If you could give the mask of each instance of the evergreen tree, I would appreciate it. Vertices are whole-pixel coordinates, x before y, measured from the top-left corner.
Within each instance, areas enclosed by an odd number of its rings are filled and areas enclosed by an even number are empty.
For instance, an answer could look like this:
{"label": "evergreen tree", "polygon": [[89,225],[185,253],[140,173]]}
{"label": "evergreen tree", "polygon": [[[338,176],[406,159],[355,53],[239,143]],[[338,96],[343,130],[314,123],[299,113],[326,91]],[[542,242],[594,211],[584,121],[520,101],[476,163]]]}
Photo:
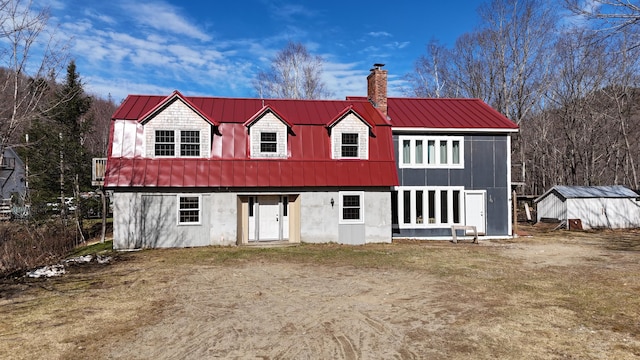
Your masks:
{"label": "evergreen tree", "polygon": [[81,191],[90,188],[91,174],[91,155],[84,148],[84,139],[91,126],[91,121],[85,115],[90,108],[92,99],[84,93],[83,86],[74,61],[70,61],[67,70],[66,81],[57,87],[56,91],[52,98],[52,110],[43,118],[36,120],[29,131],[30,139],[30,147],[28,153],[30,171],[31,175],[30,182],[34,201],[43,200],[51,201],[60,196],[60,176],[62,172],[64,182],[63,190],[66,197],[73,195],[74,181],[77,175]]}

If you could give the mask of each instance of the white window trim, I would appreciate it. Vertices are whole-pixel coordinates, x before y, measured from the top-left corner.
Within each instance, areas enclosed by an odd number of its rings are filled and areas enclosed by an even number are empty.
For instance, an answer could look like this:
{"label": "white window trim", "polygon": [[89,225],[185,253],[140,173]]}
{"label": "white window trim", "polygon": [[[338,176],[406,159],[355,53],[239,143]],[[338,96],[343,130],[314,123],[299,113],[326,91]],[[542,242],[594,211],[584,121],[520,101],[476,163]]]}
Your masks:
{"label": "white window trim", "polygon": [[[431,168],[454,169],[464,169],[464,136],[431,136],[403,135],[398,137],[399,141],[398,146],[398,162],[399,168]],[[416,140],[422,140],[423,144],[423,161],[420,165],[415,162],[416,145]],[[434,155],[436,163],[432,164],[428,164],[428,155],[427,151],[428,145],[428,141],[435,141],[435,153]],[[440,147],[439,145],[441,141],[446,141],[447,145],[447,164],[440,163]],[[460,145],[459,156],[459,164],[452,164],[453,156],[453,141],[458,141]],[[410,163],[404,163],[404,141],[410,141]]]}
{"label": "white window trim", "polygon": [[[394,188],[397,192],[397,200],[398,228],[403,229],[438,228],[449,227],[455,224],[465,224],[464,191],[464,186],[437,187],[431,186],[399,186]],[[423,212],[424,216],[423,223],[416,223],[416,211],[415,207],[416,191],[423,191],[423,194],[427,194],[430,191],[435,191],[436,200],[435,215],[436,223],[428,223],[428,199],[425,195],[425,201],[423,201]],[[411,191],[410,202],[411,200],[410,209],[411,213],[410,215],[411,223],[404,223],[404,191]],[[448,206],[447,207],[447,223],[438,222],[441,218],[441,191],[447,191]],[[459,191],[460,194],[458,207],[459,211],[459,223],[453,223],[453,191]]]}
{"label": "white window trim", "polygon": [[[257,138],[259,150],[258,153],[261,157],[265,157],[278,158],[280,157],[278,153],[279,146],[278,135],[279,135],[277,130],[272,130],[274,131],[268,130],[270,131],[259,131],[259,134]],[[265,133],[271,133],[275,134],[275,142],[264,142],[269,144],[274,143],[276,147],[274,152],[263,152],[262,149],[263,140],[262,139],[262,134]]]}
{"label": "white window trim", "polygon": [[[177,153],[175,152],[180,150],[176,148],[176,144],[179,142],[176,136],[176,130],[174,129],[168,129],[161,128],[157,129],[153,129],[153,156],[156,158],[175,158]],[[157,133],[160,131],[171,131],[173,132],[174,140],[174,155],[156,155],[156,151],[155,147],[158,142],[156,141]]]}
{"label": "white window trim", "polygon": [[[339,153],[340,159],[360,159],[361,141],[361,135],[357,132],[342,131],[339,136],[340,146]],[[344,156],[343,153],[345,146],[353,147],[354,145],[356,148],[356,156]],[[355,144],[345,144],[343,140],[345,135],[355,135],[357,140]]]}
{"label": "white window trim", "polygon": [[[176,194],[176,217],[177,225],[182,226],[202,225],[202,217],[203,216],[202,209],[202,194],[186,194]],[[180,197],[198,197],[198,222],[180,222]],[[192,210],[194,209],[189,209]]]}
{"label": "white window trim", "polygon": [[[198,158],[202,157],[203,150],[202,139],[202,131],[198,129],[180,129],[176,131],[179,133],[179,137],[180,138],[176,137],[177,141],[177,148],[176,157],[189,158]],[[181,153],[182,137],[182,132],[187,132],[185,131],[197,132],[198,134],[198,143],[199,155],[191,155],[193,156],[186,155],[182,155]],[[188,144],[192,145],[195,143],[185,143]]]}
{"label": "white window trim", "polygon": [[[364,200],[364,191],[341,191],[338,193],[339,201],[339,224],[364,224],[365,220],[364,211],[365,207]],[[344,196],[360,196],[360,219],[343,219],[343,200]]]}
{"label": "white window trim", "polygon": [[[200,158],[207,157],[204,155],[204,150],[202,138],[202,129],[171,129],[159,128],[153,130],[153,158]],[[174,156],[164,156],[156,155],[155,151],[156,139],[156,131],[173,131],[174,135]],[[181,156],[181,131],[197,131],[199,136],[199,143],[198,141],[200,156]],[[192,142],[188,144],[193,144]]]}

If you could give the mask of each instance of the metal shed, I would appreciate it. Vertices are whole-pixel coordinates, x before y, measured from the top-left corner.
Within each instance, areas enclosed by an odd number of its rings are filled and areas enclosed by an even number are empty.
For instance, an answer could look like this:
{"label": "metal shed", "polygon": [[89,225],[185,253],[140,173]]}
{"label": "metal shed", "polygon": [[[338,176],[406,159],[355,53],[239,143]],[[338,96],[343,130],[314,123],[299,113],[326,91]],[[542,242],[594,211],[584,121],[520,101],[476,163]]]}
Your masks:
{"label": "metal shed", "polygon": [[533,201],[537,204],[537,221],[546,218],[557,219],[564,222],[574,219],[579,219],[583,229],[604,228],[640,228],[640,196],[636,192],[621,185],[611,186],[555,186]]}

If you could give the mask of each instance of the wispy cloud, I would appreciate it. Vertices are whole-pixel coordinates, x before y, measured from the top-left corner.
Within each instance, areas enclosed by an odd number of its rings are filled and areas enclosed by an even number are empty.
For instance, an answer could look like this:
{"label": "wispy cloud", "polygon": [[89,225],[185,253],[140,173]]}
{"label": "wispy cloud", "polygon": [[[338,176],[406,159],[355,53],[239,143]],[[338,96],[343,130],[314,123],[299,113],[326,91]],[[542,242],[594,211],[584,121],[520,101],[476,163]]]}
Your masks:
{"label": "wispy cloud", "polygon": [[368,35],[374,37],[390,37],[393,35],[389,33],[384,31],[379,31],[377,32],[369,32]]}
{"label": "wispy cloud", "polygon": [[[312,54],[321,53],[325,60],[323,79],[336,98],[343,98],[349,95],[366,95],[366,77],[373,61],[384,61],[396,50],[408,46],[408,42],[391,41],[392,34],[385,32],[364,33],[365,42],[373,45],[365,49],[352,45],[357,39],[345,39],[343,50],[333,54],[327,52],[331,47],[314,37],[316,30],[293,20],[308,19],[318,14],[300,5],[292,5],[270,2],[265,5],[280,5],[280,14],[290,19],[291,23],[277,22],[280,29],[255,37],[236,37],[216,28],[216,24],[201,25],[184,14],[184,10],[163,0],[146,0],[141,4],[121,4],[121,7],[96,5],[81,9],[68,8],[55,11],[62,32],[74,39],[72,52],[88,92],[106,97],[108,93],[118,102],[130,94],[167,94],[176,89],[188,95],[241,96],[254,96],[252,81],[256,73],[270,65],[269,60],[290,40],[302,42]],[[218,34],[215,39],[209,32],[209,27]]]}
{"label": "wispy cloud", "polygon": [[144,3],[136,2],[125,2],[121,4],[124,11],[135,18],[135,21],[156,30],[169,31],[174,34],[187,36],[191,38],[203,41],[209,41],[212,37],[197,27],[193,25],[193,22],[180,15],[181,12],[179,8],[163,2]]}
{"label": "wispy cloud", "polygon": [[396,41],[394,42],[385,44],[385,45],[387,48],[398,49],[402,49],[406,47],[411,43],[407,41],[401,42]]}

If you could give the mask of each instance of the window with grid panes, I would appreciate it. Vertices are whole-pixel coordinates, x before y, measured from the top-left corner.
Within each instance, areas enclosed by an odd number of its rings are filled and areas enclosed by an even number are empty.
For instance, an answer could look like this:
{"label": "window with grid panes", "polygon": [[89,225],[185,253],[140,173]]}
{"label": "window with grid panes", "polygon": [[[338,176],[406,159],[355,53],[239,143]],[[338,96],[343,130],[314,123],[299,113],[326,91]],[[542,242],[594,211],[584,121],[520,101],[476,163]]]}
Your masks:
{"label": "window with grid panes", "polygon": [[181,131],[180,140],[180,156],[190,157],[193,156],[200,156],[200,131]]}
{"label": "window with grid panes", "polygon": [[277,153],[277,134],[274,132],[262,132],[260,135],[260,152],[265,153]]}
{"label": "window with grid panes", "polygon": [[358,133],[342,133],[342,140],[341,157],[352,157],[356,158],[359,156],[358,147]]}
{"label": "window with grid panes", "polygon": [[362,202],[361,204],[362,194],[342,194],[341,203],[341,220],[348,222],[358,222],[363,220],[362,215]]}
{"label": "window with grid panes", "polygon": [[196,224],[200,223],[200,196],[179,196],[179,208],[178,210],[179,224]]}
{"label": "window with grid panes", "polygon": [[155,156],[175,156],[175,134],[173,130],[155,130]]}

